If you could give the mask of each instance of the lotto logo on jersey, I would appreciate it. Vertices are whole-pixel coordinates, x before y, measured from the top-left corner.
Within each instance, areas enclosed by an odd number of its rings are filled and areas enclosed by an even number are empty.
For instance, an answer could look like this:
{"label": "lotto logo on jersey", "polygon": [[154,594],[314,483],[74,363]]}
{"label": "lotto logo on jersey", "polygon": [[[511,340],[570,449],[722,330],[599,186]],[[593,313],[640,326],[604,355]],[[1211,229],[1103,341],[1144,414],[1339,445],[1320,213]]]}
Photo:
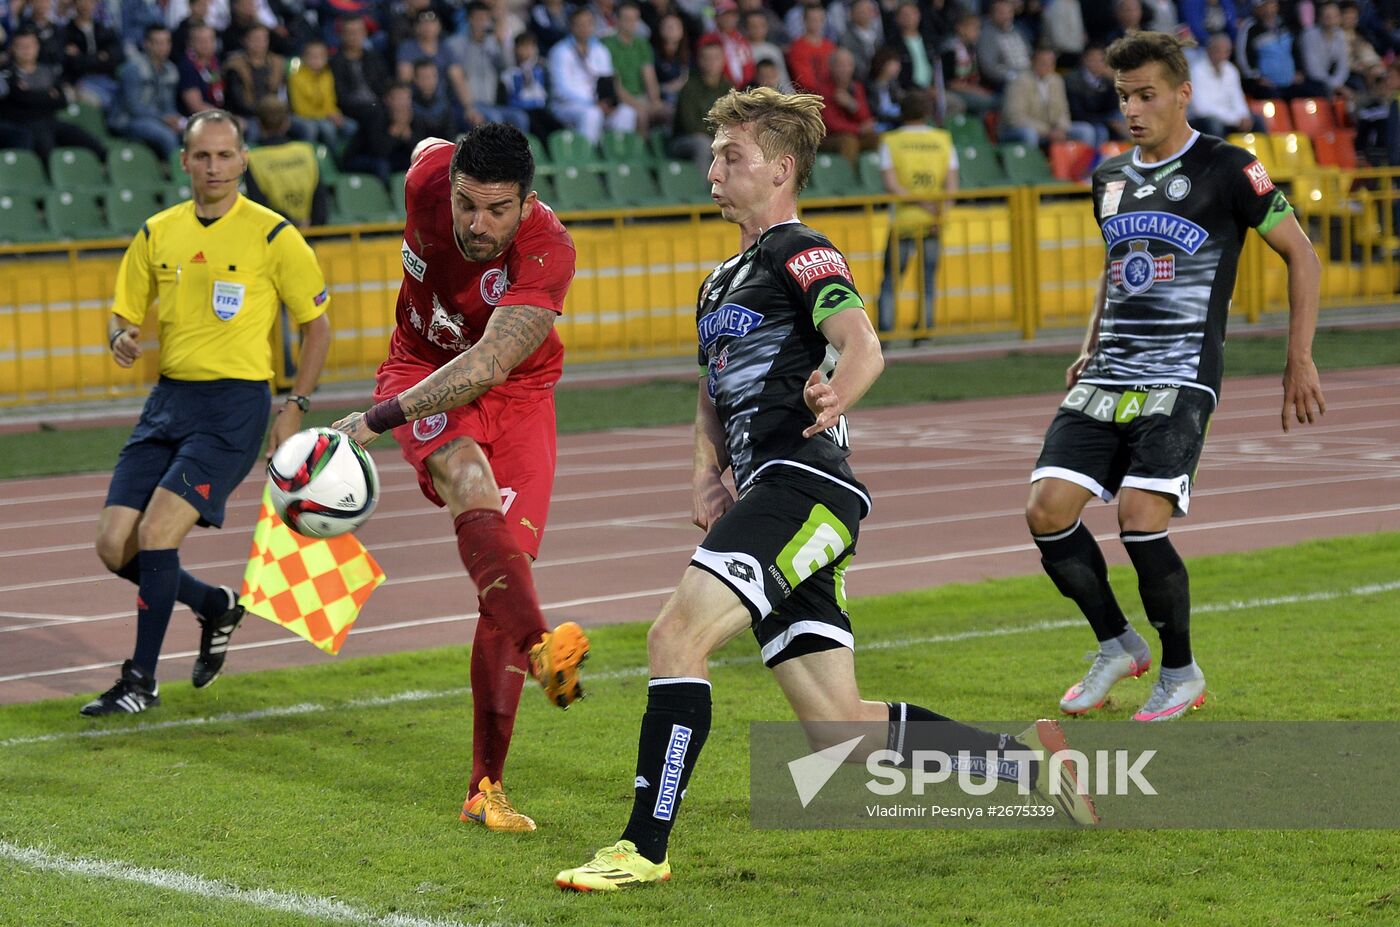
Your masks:
{"label": "lotto logo on jersey", "polygon": [[788,271],[804,289],[816,280],[831,276],[840,276],[850,282],[854,282],[843,256],[833,248],[813,248],[802,252],[789,259],[786,265]]}
{"label": "lotto logo on jersey", "polygon": [[1141,293],[1151,288],[1155,282],[1174,280],[1174,255],[1154,256],[1147,250],[1147,241],[1138,240],[1130,243],[1130,251],[1124,258],[1110,262],[1110,283],[1134,295]]}
{"label": "lotto logo on jersey", "polygon": [[406,272],[419,282],[423,282],[427,266],[426,262],[413,251],[406,240],[402,240],[401,252],[403,264]]}
{"label": "lotto logo on jersey", "polygon": [[1261,161],[1255,160],[1244,168],[1244,172],[1257,195],[1262,196],[1274,189],[1274,185]]}

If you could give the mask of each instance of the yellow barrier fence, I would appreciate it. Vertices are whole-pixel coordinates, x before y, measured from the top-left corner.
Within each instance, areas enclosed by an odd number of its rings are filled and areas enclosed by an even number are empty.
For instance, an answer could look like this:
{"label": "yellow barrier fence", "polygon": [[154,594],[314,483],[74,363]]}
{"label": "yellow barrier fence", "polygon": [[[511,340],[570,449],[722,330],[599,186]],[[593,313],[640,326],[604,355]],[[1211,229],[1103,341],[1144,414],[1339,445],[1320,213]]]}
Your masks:
{"label": "yellow barrier fence", "polygon": [[[895,286],[894,327],[881,337],[899,339],[997,333],[1033,339],[1040,330],[1083,327],[1103,264],[1103,246],[1084,185],[1062,185],[963,191],[944,209],[934,329],[923,327],[921,261],[914,257]],[[707,206],[562,214],[578,248],[578,271],[559,325],[571,364],[646,358],[690,359],[694,350],[694,300],[699,281],[737,248],[738,232]],[[106,341],[107,315],[124,240],[0,247],[0,406],[136,396],[157,376],[157,350],[148,350],[134,370],[124,371],[111,362]],[[1400,287],[1396,212],[1400,212],[1400,171],[1316,171],[1291,177],[1292,200],[1323,261],[1323,307],[1392,301]],[[331,287],[334,340],[322,382],[368,380],[386,353],[401,273],[400,225],[319,228],[308,233]],[[873,319],[887,266],[890,197],[803,201],[803,219],[828,235],[845,252]],[[1252,321],[1265,312],[1286,309],[1286,274],[1265,244],[1252,234],[1245,248],[1232,312]]]}

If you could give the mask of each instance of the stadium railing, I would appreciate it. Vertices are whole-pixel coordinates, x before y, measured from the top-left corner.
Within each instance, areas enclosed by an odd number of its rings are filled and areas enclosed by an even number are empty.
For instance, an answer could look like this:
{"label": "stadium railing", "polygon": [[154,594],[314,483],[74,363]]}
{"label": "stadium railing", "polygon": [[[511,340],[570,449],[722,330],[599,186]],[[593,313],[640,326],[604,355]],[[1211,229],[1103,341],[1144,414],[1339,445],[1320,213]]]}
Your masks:
{"label": "stadium railing", "polygon": [[[1103,247],[1083,184],[980,188],[959,193],[943,214],[935,328],[922,328],[920,261],[911,259],[896,288],[895,327],[881,336],[890,340],[986,335],[1034,338],[1043,331],[1083,329],[1103,262]],[[578,246],[578,273],[558,325],[572,364],[633,359],[671,359],[687,364],[694,353],[694,303],[697,284],[737,247],[737,234],[709,204],[561,213]],[[157,374],[157,352],[149,349],[129,372],[112,364],[106,344],[107,316],[124,238],[0,246],[0,406],[102,399],[143,394]],[[1400,289],[1400,169],[1339,171],[1321,168],[1296,173],[1286,185],[1323,262],[1322,301],[1324,308],[1393,302]],[[322,382],[368,380],[386,352],[402,268],[400,223],[315,228],[306,234],[318,253],[333,294],[334,341]],[[803,216],[842,248],[873,319],[886,266],[891,197],[803,198]],[[1247,321],[1287,308],[1286,273],[1257,236],[1248,236],[1231,313]],[[274,333],[280,380],[286,381],[283,333]]]}

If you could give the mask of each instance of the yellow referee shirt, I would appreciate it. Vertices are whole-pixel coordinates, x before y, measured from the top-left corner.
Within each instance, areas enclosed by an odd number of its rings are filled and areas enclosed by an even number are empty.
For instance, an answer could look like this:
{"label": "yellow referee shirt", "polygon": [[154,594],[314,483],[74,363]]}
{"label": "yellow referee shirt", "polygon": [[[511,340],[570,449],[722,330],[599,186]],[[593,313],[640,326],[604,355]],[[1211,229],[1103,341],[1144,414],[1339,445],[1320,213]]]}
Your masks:
{"label": "yellow referee shirt", "polygon": [[[882,135],[879,155],[881,170],[893,168],[898,181],[911,194],[928,195],[931,200],[944,191],[949,171],[957,168],[956,150],[950,133],[946,130],[922,126],[902,126]],[[928,211],[912,203],[898,204],[895,213],[895,230],[901,237],[922,237],[930,233],[936,223]]]}
{"label": "yellow referee shirt", "polygon": [[270,334],[280,304],[285,303],[296,322],[304,324],[326,312],[329,302],[325,281],[313,252],[297,229],[278,214],[240,195],[230,211],[206,227],[196,216],[193,202],[187,201],[156,214],[144,224],[128,248],[119,267],[113,313],[140,326],[153,300],[157,302],[161,375],[180,380],[205,381],[218,379],[267,380],[273,376]]}

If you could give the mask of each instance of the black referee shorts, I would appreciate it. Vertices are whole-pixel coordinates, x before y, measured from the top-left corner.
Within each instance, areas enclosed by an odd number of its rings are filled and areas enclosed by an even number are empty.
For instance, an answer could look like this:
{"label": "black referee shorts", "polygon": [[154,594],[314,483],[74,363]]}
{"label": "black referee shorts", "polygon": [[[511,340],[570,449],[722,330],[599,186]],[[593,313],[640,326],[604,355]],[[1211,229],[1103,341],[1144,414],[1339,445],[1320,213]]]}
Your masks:
{"label": "black referee shorts", "polygon": [[864,503],[856,493],[828,479],[788,466],[770,466],[723,517],[712,527],[690,562],[720,579],[738,595],[751,612],[753,629],[765,666],[772,667],[793,657],[842,647],[855,648],[846,603],[844,572],[853,555]]}

